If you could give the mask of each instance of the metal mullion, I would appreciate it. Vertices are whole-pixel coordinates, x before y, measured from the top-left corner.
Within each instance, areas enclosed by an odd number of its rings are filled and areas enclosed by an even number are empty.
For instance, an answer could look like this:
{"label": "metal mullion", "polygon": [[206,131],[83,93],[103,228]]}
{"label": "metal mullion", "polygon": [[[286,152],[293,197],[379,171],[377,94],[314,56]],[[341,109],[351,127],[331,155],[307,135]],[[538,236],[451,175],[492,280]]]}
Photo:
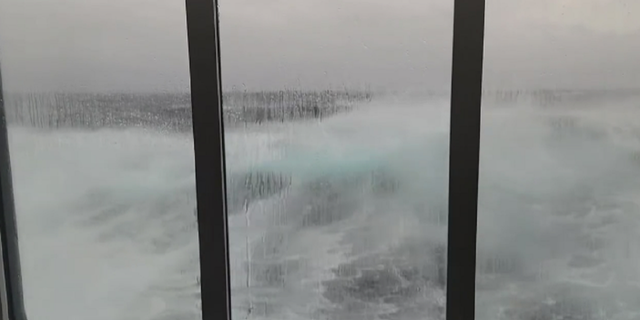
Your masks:
{"label": "metal mullion", "polygon": [[446,320],[473,320],[475,316],[475,295],[478,187],[480,138],[483,55],[485,0],[454,0],[454,12],[450,134],[448,244],[447,263]]}
{"label": "metal mullion", "polygon": [[0,230],[2,262],[2,293],[2,316],[12,320],[25,320],[26,316],[23,299],[23,292],[18,239],[13,190],[7,126],[5,105],[3,97],[2,77],[0,72]]}
{"label": "metal mullion", "polygon": [[191,95],[195,157],[197,200],[197,214],[199,235],[202,315],[204,320],[223,320],[231,318],[229,275],[228,233],[227,226],[224,149],[224,128],[222,120],[222,103],[218,11],[217,0],[186,0],[186,9],[191,85]]}

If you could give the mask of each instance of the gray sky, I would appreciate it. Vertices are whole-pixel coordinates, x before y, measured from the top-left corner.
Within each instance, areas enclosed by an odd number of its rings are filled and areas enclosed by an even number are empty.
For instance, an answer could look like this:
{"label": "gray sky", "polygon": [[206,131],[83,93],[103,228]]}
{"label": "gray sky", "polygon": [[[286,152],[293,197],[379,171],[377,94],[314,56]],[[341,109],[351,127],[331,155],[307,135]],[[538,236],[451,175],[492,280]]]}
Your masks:
{"label": "gray sky", "polygon": [[[450,84],[450,65],[453,0],[221,0],[222,64],[224,86],[255,88],[367,86],[392,89],[417,88],[446,89]],[[10,90],[40,91],[57,90],[88,91],[187,90],[189,82],[184,0],[5,0],[0,2],[0,51],[5,87]],[[509,87],[636,87],[640,85],[640,0],[487,0],[485,72],[485,88]]]}

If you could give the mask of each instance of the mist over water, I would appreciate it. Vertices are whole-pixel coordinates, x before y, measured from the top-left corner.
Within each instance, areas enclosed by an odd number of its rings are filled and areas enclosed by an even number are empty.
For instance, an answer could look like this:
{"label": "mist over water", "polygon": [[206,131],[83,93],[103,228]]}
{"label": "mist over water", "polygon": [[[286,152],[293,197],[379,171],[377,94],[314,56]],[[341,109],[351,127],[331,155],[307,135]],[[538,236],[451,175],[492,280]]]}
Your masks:
{"label": "mist over water", "polygon": [[[137,130],[88,132],[72,131],[45,132],[24,128],[10,127],[10,141],[27,314],[32,318],[89,319],[144,319],[146,315],[167,306],[184,316],[194,312],[195,290],[197,259],[197,234],[195,230],[192,149],[190,139],[148,133]],[[156,292],[177,290],[170,300]]]}
{"label": "mist over water", "polygon": [[[449,103],[448,98],[391,96],[377,99],[331,117],[237,126],[226,131],[233,319],[444,319],[446,263]],[[527,99],[499,100],[487,95],[483,108],[479,210],[477,303],[479,319],[636,319],[640,310],[638,210],[640,127],[634,124],[638,97],[570,98],[545,107]],[[27,311],[32,319],[182,319],[199,317],[198,261],[193,152],[193,141],[188,134],[147,129],[72,129],[38,130],[14,125],[9,129]]]}

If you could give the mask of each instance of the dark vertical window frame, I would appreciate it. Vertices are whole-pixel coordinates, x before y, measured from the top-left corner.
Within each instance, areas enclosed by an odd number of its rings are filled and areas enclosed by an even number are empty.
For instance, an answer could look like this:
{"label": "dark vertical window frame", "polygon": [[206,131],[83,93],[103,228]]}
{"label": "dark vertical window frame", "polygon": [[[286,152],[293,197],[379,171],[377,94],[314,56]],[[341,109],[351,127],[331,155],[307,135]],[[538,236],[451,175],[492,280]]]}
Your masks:
{"label": "dark vertical window frame", "polygon": [[477,224],[479,165],[481,113],[484,37],[485,0],[454,0],[454,12],[450,134],[448,244],[447,261],[446,320],[473,320],[475,316],[475,291]]}
{"label": "dark vertical window frame", "polygon": [[197,198],[197,216],[199,233],[202,315],[204,320],[227,320],[231,318],[229,275],[228,236],[227,224],[224,147],[224,129],[222,121],[222,103],[219,38],[218,7],[217,0],[186,0],[186,13],[190,69],[191,91]]}
{"label": "dark vertical window frame", "polygon": [[2,305],[2,316],[6,315],[11,320],[26,320],[26,315],[23,300],[23,292],[18,239],[13,190],[6,116],[4,100],[3,96],[2,77],[0,71],[0,236],[2,244],[1,248],[2,258],[2,275],[3,285],[0,290],[3,290],[2,294],[6,301],[6,305]]}
{"label": "dark vertical window frame", "polygon": [[[8,296],[6,290],[6,284],[4,274],[4,265],[0,263],[0,319],[5,320],[9,319],[7,307],[8,305],[8,299],[7,301]],[[2,254],[2,250],[0,245],[0,255]]]}

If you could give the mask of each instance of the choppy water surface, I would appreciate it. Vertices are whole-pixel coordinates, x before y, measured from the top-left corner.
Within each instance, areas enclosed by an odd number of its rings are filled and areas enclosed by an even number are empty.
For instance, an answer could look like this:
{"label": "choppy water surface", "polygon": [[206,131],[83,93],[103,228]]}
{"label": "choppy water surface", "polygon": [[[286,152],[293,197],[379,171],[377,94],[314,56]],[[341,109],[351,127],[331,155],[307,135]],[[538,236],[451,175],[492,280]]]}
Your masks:
{"label": "choppy water surface", "polygon": [[[444,319],[445,298],[448,153],[448,100],[433,98],[380,98],[331,117],[235,126],[226,132],[233,315],[234,319]],[[640,211],[637,204],[640,173],[640,128],[636,124],[638,99],[607,96],[579,99],[569,98],[546,107],[531,101],[487,99],[484,105],[481,160],[477,300],[479,320],[584,319],[638,319],[640,310],[638,226]],[[31,319],[195,319],[199,317],[197,234],[194,212],[195,206],[193,143],[189,134],[148,129],[34,129],[12,125],[10,137],[24,274],[26,308]]]}

